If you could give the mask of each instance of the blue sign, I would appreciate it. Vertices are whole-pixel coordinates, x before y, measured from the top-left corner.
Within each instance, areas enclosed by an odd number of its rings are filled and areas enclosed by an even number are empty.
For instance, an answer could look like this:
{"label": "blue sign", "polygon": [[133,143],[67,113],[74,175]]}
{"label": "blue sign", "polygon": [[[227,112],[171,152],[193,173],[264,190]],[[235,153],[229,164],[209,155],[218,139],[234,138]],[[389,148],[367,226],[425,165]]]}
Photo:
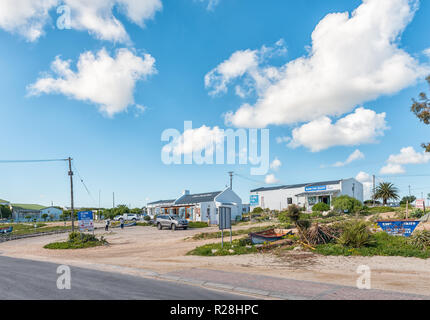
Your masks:
{"label": "blue sign", "polygon": [[312,192],[321,191],[325,191],[327,190],[327,186],[312,186],[308,187],[305,187],[305,192]]}
{"label": "blue sign", "polygon": [[78,212],[78,220],[93,220],[93,212],[91,211],[86,211],[82,212]]}
{"label": "blue sign", "polygon": [[257,195],[251,195],[250,198],[250,206],[258,206],[259,204],[259,196]]}
{"label": "blue sign", "polygon": [[379,226],[382,230],[391,235],[398,236],[410,237],[418,225],[419,225],[420,221],[407,221],[398,220],[394,221],[379,221],[377,222]]}
{"label": "blue sign", "polygon": [[79,228],[81,232],[88,230],[88,231],[92,231],[94,230],[93,213],[92,211],[84,211],[82,212],[78,212],[78,220]]}

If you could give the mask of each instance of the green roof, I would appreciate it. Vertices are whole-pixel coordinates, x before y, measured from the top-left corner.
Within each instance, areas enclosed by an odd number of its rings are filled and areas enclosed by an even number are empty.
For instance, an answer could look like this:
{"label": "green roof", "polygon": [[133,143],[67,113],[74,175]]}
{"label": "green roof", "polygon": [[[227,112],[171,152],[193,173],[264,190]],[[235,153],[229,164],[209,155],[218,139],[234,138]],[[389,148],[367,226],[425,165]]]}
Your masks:
{"label": "green roof", "polygon": [[40,210],[46,208],[46,206],[43,206],[35,204],[12,204],[12,207],[15,207],[20,208],[26,210]]}

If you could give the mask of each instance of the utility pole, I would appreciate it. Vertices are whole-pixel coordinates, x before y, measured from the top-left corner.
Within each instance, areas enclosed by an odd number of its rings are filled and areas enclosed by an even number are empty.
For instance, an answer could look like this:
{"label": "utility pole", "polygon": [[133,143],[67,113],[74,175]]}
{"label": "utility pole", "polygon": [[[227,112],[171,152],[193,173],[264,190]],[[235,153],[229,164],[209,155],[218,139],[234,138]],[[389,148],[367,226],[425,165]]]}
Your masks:
{"label": "utility pole", "polygon": [[74,232],[74,205],[73,188],[73,173],[71,164],[72,158],[70,157],[67,159],[69,163],[69,173],[68,173],[70,177],[71,195],[71,216],[72,228],[72,232]]}
{"label": "utility pole", "polygon": [[376,178],[374,174],[373,176],[373,207],[375,207],[376,202],[375,204],[376,198],[375,200],[376,188],[375,182]]}
{"label": "utility pole", "polygon": [[115,194],[113,191],[113,210],[115,207]]}
{"label": "utility pole", "polygon": [[353,198],[355,198],[355,184],[354,182],[352,186]]}
{"label": "utility pole", "polygon": [[232,191],[233,181],[233,176],[234,172],[229,172],[230,180],[230,188]]}
{"label": "utility pole", "polygon": [[98,211],[98,219],[101,220],[100,205],[101,191],[99,188],[99,196]]}
{"label": "utility pole", "polygon": [[411,186],[410,185],[408,186],[409,190],[409,196],[411,196]]}

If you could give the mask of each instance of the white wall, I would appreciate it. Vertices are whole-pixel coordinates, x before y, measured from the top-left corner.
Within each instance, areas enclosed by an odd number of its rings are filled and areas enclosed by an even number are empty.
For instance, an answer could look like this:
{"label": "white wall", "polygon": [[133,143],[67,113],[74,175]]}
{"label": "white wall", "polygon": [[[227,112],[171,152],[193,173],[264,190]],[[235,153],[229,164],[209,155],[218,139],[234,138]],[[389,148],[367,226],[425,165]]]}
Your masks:
{"label": "white wall", "polygon": [[[341,186],[342,184],[342,195],[347,195],[355,198],[362,202],[364,201],[363,186],[363,184],[354,179],[347,179],[342,181]],[[354,186],[354,193],[353,190],[353,184]]]}

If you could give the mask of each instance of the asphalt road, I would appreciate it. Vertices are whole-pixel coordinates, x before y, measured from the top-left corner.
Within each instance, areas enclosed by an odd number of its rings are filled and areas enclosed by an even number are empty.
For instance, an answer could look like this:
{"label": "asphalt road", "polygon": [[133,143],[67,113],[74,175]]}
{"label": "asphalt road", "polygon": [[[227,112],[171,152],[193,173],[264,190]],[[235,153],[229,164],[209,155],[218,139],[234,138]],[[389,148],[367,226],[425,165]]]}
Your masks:
{"label": "asphalt road", "polygon": [[37,300],[146,300],[221,300],[244,299],[248,297],[204,289],[200,287],[187,285],[173,282],[142,278],[126,275],[74,267],[70,267],[71,275],[71,290],[61,290],[57,289],[57,280],[61,275],[57,273],[57,264],[12,258],[0,256],[0,300],[24,300],[28,299]]}

